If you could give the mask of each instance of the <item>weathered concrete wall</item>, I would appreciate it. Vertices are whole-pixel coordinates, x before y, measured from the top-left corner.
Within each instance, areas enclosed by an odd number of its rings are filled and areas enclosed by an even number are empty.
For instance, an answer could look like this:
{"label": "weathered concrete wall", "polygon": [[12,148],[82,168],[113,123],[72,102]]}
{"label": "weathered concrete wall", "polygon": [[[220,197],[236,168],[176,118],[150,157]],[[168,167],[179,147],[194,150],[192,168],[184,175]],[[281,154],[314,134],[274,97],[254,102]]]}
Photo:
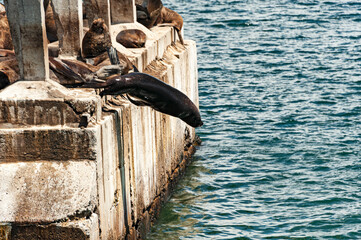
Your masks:
{"label": "weathered concrete wall", "polygon": [[[98,170],[103,169],[98,176],[104,176],[99,181],[99,202],[100,226],[102,239],[108,239],[109,237],[122,236],[126,234],[127,229],[117,227],[128,223],[128,234],[133,237],[140,236],[149,230],[147,223],[151,221],[149,213],[150,209],[159,207],[161,199],[167,198],[165,192],[169,190],[174,171],[184,159],[184,147],[194,141],[195,135],[194,129],[188,126],[180,120],[157,112],[147,107],[138,107],[118,98],[108,97],[107,104],[109,115],[101,124],[102,131],[101,135],[103,149],[102,154],[103,161],[98,161],[102,163]],[[195,42],[187,41],[187,47],[178,46],[178,47],[169,46],[162,60],[153,61],[144,71],[152,74],[170,84],[174,85],[175,81],[183,81],[177,87],[191,97],[194,102],[198,102],[196,62],[196,53]],[[182,66],[186,67],[190,70],[183,74],[176,71]],[[115,149],[118,133],[121,137],[121,142],[119,147]],[[120,129],[115,128],[119,123]],[[117,153],[121,148],[122,154]],[[145,225],[143,230],[139,227]],[[125,189],[121,188],[123,183]],[[125,168],[122,174],[122,167]]]}
{"label": "weathered concrete wall", "polygon": [[[3,106],[2,117],[3,126],[0,130],[0,144],[2,153],[0,159],[0,222],[6,225],[11,224],[12,239],[36,239],[60,232],[65,235],[60,239],[113,239],[126,236],[128,227],[131,236],[137,236],[135,229],[150,221],[149,210],[156,200],[160,205],[160,199],[168,188],[172,174],[183,159],[183,149],[187,142],[194,141],[194,130],[180,120],[157,112],[147,107],[137,107],[126,102],[120,102],[116,99],[108,99],[108,105],[119,113],[102,113],[94,126],[83,129],[78,128],[75,124],[87,107],[80,108],[76,111],[66,103],[67,99],[62,94],[56,99],[32,99],[29,103],[19,99],[8,100],[20,87],[16,84],[0,93],[1,102]],[[197,91],[196,50],[194,42],[188,40],[185,46],[169,46],[160,60],[153,60],[144,71],[174,86],[186,93],[193,101],[197,102]],[[123,158],[126,163],[122,174],[119,158]],[[68,106],[70,114],[64,114],[63,106]],[[46,118],[41,118],[44,108],[48,114]],[[66,89],[68,98],[75,91]],[[150,226],[145,224],[144,230],[143,234]],[[117,144],[120,136],[121,145]],[[23,117],[18,119],[20,112]],[[69,115],[74,117],[60,117]],[[125,191],[121,188],[123,183]],[[50,126],[38,126],[47,124]]]}
{"label": "weathered concrete wall", "polygon": [[[0,239],[88,239],[93,240],[104,239],[142,238],[149,229],[151,223],[158,214],[161,204],[169,197],[170,191],[180,173],[185,168],[186,160],[195,149],[191,146],[195,139],[195,131],[180,120],[155,111],[147,107],[137,107],[119,97],[106,97],[102,100],[94,91],[67,89],[57,83],[47,80],[39,81],[17,82],[0,92]],[[184,92],[194,102],[198,104],[196,46],[194,41],[185,41],[185,46],[173,42],[175,32],[169,27],[155,27],[151,31],[136,23],[111,25],[113,45],[136,63],[139,69],[156,77]],[[149,38],[144,49],[126,49],[115,42],[115,36],[122,29],[135,27],[144,30]]]}

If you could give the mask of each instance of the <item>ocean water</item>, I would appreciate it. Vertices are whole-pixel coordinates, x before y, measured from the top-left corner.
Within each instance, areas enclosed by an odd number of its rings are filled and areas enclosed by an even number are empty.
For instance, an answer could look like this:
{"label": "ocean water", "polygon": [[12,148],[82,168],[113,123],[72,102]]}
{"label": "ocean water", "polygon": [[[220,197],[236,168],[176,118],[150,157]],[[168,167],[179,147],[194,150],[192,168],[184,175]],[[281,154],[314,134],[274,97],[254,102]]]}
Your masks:
{"label": "ocean water", "polygon": [[180,13],[185,21],[185,38],[196,40],[198,47],[200,109],[205,125],[196,131],[203,141],[184,177],[171,199],[165,206],[157,223],[149,234],[147,239],[361,239],[361,29],[361,1],[332,0],[163,0],[164,5]]}

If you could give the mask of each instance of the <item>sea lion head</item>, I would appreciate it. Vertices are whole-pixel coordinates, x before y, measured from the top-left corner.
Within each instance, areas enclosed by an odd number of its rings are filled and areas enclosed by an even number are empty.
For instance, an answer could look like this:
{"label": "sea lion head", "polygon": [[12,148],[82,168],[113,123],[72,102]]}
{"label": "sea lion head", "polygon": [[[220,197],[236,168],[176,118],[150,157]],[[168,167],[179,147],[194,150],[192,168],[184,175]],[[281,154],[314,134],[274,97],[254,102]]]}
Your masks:
{"label": "sea lion head", "polygon": [[112,43],[111,44],[111,39],[108,27],[106,25],[104,20],[100,18],[99,18],[95,20],[94,20],[92,24],[90,29],[86,32],[82,41],[82,56],[85,58],[93,58],[98,56],[105,52],[106,52],[108,47],[111,47]]}
{"label": "sea lion head", "polygon": [[91,27],[91,31],[96,32],[94,33],[102,34],[104,32],[108,32],[108,28],[105,23],[105,21],[101,18],[97,18],[99,19],[94,20]]}
{"label": "sea lion head", "polygon": [[189,113],[188,116],[185,117],[181,117],[182,120],[191,126],[195,128],[197,127],[201,127],[203,124],[203,123],[201,119],[200,113],[199,113],[198,109],[195,109]]}

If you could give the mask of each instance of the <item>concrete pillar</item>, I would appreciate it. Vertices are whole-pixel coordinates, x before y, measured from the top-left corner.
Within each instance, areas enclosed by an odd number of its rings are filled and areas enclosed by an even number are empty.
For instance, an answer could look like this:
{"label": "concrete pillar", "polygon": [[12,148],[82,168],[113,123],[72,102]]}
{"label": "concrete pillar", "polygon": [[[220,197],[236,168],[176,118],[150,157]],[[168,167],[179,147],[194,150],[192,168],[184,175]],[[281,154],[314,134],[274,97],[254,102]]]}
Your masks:
{"label": "concrete pillar", "polygon": [[60,51],[59,55],[62,57],[72,57],[80,55],[81,51],[81,43],[83,35],[83,27],[82,0],[52,0],[52,4],[56,23],[58,32],[59,45]]}
{"label": "concrete pillar", "polygon": [[110,4],[109,0],[84,0],[84,5],[87,18],[90,26],[93,21],[98,18],[103,18],[109,29],[111,21],[110,18]]}
{"label": "concrete pillar", "polygon": [[136,17],[135,0],[110,0],[111,12],[111,22],[112,24],[125,23],[132,23],[136,22]]}
{"label": "concrete pillar", "polygon": [[43,81],[49,77],[48,48],[45,27],[45,15],[43,5],[43,0],[5,0],[5,4],[7,9],[7,13],[14,47],[18,62],[19,62],[20,76],[22,80],[35,81]]}

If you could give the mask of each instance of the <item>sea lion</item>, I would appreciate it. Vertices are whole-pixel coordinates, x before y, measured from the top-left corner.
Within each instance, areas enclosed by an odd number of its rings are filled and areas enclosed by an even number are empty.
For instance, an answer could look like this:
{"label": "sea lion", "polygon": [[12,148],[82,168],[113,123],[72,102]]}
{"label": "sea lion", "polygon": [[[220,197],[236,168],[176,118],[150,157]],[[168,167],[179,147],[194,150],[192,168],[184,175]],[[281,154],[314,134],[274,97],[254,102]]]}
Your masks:
{"label": "sea lion", "polygon": [[156,21],[159,17],[161,13],[161,10],[163,6],[161,0],[137,0],[136,3],[136,7],[137,21],[148,28],[150,28],[154,26]]}
{"label": "sea lion", "polygon": [[[101,64],[96,66],[89,64],[73,59],[61,59],[57,58],[49,57],[49,61],[50,69],[55,73],[51,76],[55,78],[53,79],[61,84],[69,87],[73,87],[78,86],[95,79],[102,79],[106,80],[109,76],[117,74],[117,75],[126,73],[129,71],[129,67],[125,69],[118,57],[118,52],[112,47],[107,50],[114,52],[112,55],[116,58],[114,63],[114,59],[109,61],[108,59],[109,64],[114,64],[116,65],[111,65],[101,66]],[[108,58],[111,56],[110,54]]]}
{"label": "sea lion", "polygon": [[136,29],[126,29],[128,30],[124,30],[118,33],[116,37],[116,41],[124,46],[124,47],[129,48],[141,48],[145,46],[146,39],[146,35],[143,31]]}
{"label": "sea lion", "polygon": [[86,79],[82,76],[74,71],[66,64],[60,59],[51,57],[49,57],[49,64],[50,68],[58,78],[60,84],[67,85],[74,85],[84,83],[86,82]]}
{"label": "sea lion", "polygon": [[111,39],[108,28],[105,23],[103,19],[99,18],[99,19],[94,20],[90,29],[86,33],[83,39],[82,44],[82,56],[85,58],[93,58],[103,53],[112,45],[111,43]]}
{"label": "sea lion", "polygon": [[0,13],[0,48],[3,49],[7,49],[12,50],[14,47],[12,41],[8,19],[5,11],[4,11]]}
{"label": "sea lion", "polygon": [[108,95],[115,95],[126,94],[129,101],[138,106],[148,106],[157,111],[179,118],[188,124],[193,127],[199,127],[203,125],[199,111],[192,101],[184,94],[178,90],[154,77],[144,73],[135,72],[124,75],[120,75],[111,77],[105,82],[88,82],[80,87],[93,88],[105,88],[100,94],[101,96]]}
{"label": "sea lion", "polygon": [[0,62],[0,89],[2,89],[20,79],[18,62],[17,61],[15,56],[13,55],[5,60]]}
{"label": "sea lion", "polygon": [[44,3],[45,17],[46,32],[48,40],[51,43],[57,41],[58,41],[57,31],[57,27],[55,21],[53,8],[51,4],[51,0],[44,0],[43,5]]}
{"label": "sea lion", "polygon": [[99,67],[88,64],[81,61],[69,59],[62,59],[51,57],[49,57],[49,63],[50,69],[55,73],[51,76],[56,76],[54,80],[58,82],[63,85],[72,86],[76,86],[84,83],[91,80],[95,77],[95,73],[99,70]]}
{"label": "sea lion", "polygon": [[3,89],[9,85],[10,85],[10,82],[8,77],[4,72],[0,71],[0,90]]}
{"label": "sea lion", "polygon": [[181,30],[183,26],[183,19],[181,16],[181,15],[174,11],[165,7],[163,7],[160,15],[156,21],[156,24],[165,24],[163,23],[169,24],[174,27],[174,28],[177,32],[179,39],[182,45],[184,45],[184,43],[183,38],[181,34]]}
{"label": "sea lion", "polygon": [[[58,40],[57,35],[57,30],[54,18],[54,14],[53,9],[51,5],[51,1],[49,0],[44,0],[43,5],[45,13],[45,21],[47,37],[49,42],[54,42]],[[2,44],[3,41],[6,41],[5,48],[8,49],[13,49],[13,47],[10,32],[9,25],[7,21],[5,6],[4,5],[0,3],[0,48],[4,48]],[[6,20],[2,18],[5,16]],[[6,34],[6,37],[2,36]]]}

